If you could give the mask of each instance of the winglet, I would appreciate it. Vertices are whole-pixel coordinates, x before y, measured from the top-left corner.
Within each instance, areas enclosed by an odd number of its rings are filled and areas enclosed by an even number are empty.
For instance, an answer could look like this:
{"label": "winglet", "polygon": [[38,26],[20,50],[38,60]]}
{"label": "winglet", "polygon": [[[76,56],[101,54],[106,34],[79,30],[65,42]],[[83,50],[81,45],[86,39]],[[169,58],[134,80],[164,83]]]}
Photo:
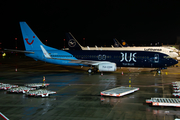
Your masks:
{"label": "winglet", "polygon": [[41,48],[45,57],[47,58],[51,58],[51,56],[49,54],[41,44],[40,46]]}

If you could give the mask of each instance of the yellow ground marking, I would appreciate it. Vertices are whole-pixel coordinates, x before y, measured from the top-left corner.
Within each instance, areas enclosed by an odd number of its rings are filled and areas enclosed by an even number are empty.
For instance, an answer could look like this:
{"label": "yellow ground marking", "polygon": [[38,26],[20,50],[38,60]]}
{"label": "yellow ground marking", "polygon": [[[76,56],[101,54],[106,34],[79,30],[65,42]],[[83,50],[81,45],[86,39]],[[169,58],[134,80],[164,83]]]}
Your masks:
{"label": "yellow ground marking", "polygon": [[[173,73],[165,72],[166,75],[171,74],[180,74],[180,73]],[[164,75],[164,72],[163,73]]]}

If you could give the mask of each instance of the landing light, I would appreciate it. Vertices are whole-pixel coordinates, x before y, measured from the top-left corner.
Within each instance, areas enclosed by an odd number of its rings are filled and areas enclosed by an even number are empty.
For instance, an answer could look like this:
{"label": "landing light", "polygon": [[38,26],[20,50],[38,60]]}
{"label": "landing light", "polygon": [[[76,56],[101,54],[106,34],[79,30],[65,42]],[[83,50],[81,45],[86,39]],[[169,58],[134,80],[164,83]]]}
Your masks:
{"label": "landing light", "polygon": [[5,57],[6,55],[6,53],[3,53],[2,56]]}

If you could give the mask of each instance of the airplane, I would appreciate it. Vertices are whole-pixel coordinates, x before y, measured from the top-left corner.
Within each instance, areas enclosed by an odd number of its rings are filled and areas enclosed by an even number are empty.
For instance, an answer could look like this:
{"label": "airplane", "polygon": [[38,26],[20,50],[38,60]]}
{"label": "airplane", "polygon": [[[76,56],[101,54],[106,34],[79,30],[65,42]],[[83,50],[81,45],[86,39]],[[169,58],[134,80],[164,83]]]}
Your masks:
{"label": "airplane", "polygon": [[114,40],[114,47],[123,47],[116,38],[112,39]]}
{"label": "airplane", "polygon": [[171,46],[167,46],[166,48],[168,48],[179,54],[180,51],[176,48]]}
{"label": "airplane", "polygon": [[129,47],[127,43],[123,40],[121,40],[123,48],[124,47]]}
{"label": "airplane", "polygon": [[[122,50],[133,51],[146,51],[159,52],[167,54],[171,57],[174,58],[178,57],[178,54],[172,50],[168,48],[162,47],[145,47],[147,46],[143,47],[131,47],[127,46],[127,42],[126,44],[124,40],[123,41],[125,46],[123,46],[121,45],[117,39],[114,39],[115,44],[118,46],[122,46],[123,47],[112,47],[114,46],[108,47],[96,47],[98,46],[92,47],[88,47],[90,46],[84,47],[80,45],[80,44],[70,32],[68,32],[67,34],[66,32],[67,43],[68,41],[69,50],[114,50],[119,51],[117,50],[122,51]],[[68,48],[65,48],[65,50],[68,50]],[[73,45],[71,44],[72,42],[73,44]]]}
{"label": "airplane", "polygon": [[[26,22],[20,22],[20,26],[22,34],[25,47],[25,51],[20,50],[20,52],[24,52],[26,56],[33,58],[34,60],[38,60],[54,64],[70,66],[82,66],[91,67],[88,69],[88,73],[92,73],[93,71],[94,70],[99,70],[99,72],[112,72],[116,71],[117,67],[137,67],[158,68],[163,68],[171,66],[178,63],[177,60],[173,59],[166,54],[158,52],[145,51],[129,50],[122,50],[124,51],[116,50],[112,50],[114,51],[108,50],[99,51],[93,50],[59,50],[55,48],[44,45],[36,35],[27,24]],[[95,68],[93,69],[92,68],[93,66]]]}
{"label": "airplane", "polygon": [[[170,55],[172,58],[175,58],[179,56],[179,50],[174,47],[171,46],[165,46],[161,48],[166,48],[162,50],[170,54]],[[122,44],[124,43],[124,45],[122,47],[130,47],[130,46],[128,46],[128,44],[124,40],[121,40]],[[114,40],[114,44],[117,44],[117,46],[121,45],[117,39]],[[159,46],[154,46],[154,47],[152,47],[152,48],[159,48]],[[153,49],[149,49],[149,50],[153,50]],[[141,48],[141,47],[138,47]],[[134,46],[135,47],[135,46]],[[150,47],[151,48],[151,47]]]}

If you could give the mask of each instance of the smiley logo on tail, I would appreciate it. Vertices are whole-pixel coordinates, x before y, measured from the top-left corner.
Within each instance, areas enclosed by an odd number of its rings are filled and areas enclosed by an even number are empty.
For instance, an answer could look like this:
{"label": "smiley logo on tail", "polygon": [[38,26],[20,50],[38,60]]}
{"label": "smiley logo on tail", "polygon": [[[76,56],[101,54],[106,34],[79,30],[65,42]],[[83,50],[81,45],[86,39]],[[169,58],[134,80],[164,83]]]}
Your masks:
{"label": "smiley logo on tail", "polygon": [[[27,43],[27,44],[31,45],[34,41],[33,39],[31,42],[28,42],[28,38],[25,38],[25,39]],[[32,37],[35,38],[35,36]]]}

